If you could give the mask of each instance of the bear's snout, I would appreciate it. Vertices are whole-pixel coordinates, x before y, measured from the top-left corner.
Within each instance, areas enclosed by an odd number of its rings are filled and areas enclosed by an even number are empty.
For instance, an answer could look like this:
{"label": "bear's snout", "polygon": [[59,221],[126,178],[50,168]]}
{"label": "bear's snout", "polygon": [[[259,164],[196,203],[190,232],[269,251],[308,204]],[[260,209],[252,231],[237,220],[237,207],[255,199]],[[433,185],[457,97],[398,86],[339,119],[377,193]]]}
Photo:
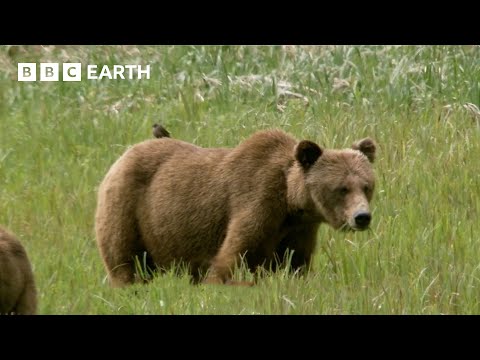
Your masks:
{"label": "bear's snout", "polygon": [[354,216],[355,229],[362,230],[366,229],[369,225],[371,220],[371,214],[366,211],[362,210],[355,213]]}

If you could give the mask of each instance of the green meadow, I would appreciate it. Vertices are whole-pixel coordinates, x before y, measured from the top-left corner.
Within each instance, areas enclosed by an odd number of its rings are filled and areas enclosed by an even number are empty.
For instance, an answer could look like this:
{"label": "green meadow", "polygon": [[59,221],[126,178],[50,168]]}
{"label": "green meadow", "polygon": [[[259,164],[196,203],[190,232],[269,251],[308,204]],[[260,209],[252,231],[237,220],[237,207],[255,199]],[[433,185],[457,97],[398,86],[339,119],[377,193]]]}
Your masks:
{"label": "green meadow", "polygon": [[[1,46],[0,51],[0,223],[18,236],[30,256],[38,288],[39,314],[480,314],[480,46]],[[175,270],[156,276],[150,284],[111,289],[95,242],[94,219],[98,186],[113,162],[131,145],[152,137],[152,123],[164,124],[173,137],[207,147],[234,146],[257,130],[279,127],[300,139],[310,139],[325,147],[348,148],[354,141],[370,135],[378,144],[372,228],[364,232],[337,232],[325,224],[320,227],[312,271],[302,278],[283,271],[263,276],[253,288],[221,286],[191,285],[186,275],[175,275]],[[81,82],[17,82],[17,62],[83,63]],[[115,64],[151,64],[150,80],[86,80],[86,65],[111,66]],[[247,279],[252,276],[239,268],[235,276]]]}

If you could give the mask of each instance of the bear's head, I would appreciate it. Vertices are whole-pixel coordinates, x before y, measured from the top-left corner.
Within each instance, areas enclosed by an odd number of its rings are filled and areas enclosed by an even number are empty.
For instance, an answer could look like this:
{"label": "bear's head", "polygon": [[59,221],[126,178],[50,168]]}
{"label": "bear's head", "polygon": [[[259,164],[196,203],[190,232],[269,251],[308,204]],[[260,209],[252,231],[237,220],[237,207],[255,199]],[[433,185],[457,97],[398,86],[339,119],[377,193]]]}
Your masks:
{"label": "bear's head", "polygon": [[296,166],[303,181],[302,201],[305,209],[337,229],[350,230],[366,230],[371,222],[371,213],[369,209],[369,204],[372,198],[375,184],[374,173],[372,167],[375,158],[376,146],[374,141],[368,137],[357,142],[349,149],[337,150],[323,149],[313,142],[306,140],[299,142],[294,151]]}

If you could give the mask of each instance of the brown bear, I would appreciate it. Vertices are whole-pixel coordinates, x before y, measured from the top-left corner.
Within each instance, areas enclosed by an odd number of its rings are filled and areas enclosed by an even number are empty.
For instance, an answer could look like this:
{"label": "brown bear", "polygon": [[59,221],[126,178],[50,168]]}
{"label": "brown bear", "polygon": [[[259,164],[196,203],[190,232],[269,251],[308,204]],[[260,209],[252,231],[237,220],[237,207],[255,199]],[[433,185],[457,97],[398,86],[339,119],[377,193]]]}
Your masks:
{"label": "brown bear", "polygon": [[259,131],[234,148],[203,148],[178,140],[166,137],[144,141],[128,149],[111,167],[99,188],[95,223],[97,243],[112,285],[120,286],[137,281],[135,261],[136,256],[161,269],[165,269],[175,263],[187,263],[195,283],[206,273],[205,283],[236,283],[231,280],[231,272],[242,256],[251,270],[270,264],[275,259],[282,259],[288,249],[292,252],[290,265],[294,269],[308,268],[315,248],[317,229],[323,221],[338,229],[365,230],[371,221],[369,203],[373,195],[375,179],[371,164],[374,160],[376,147],[372,139],[366,138],[354,144],[351,149],[337,150],[323,149],[313,142],[306,140],[299,141],[280,130]]}
{"label": "brown bear", "polygon": [[29,315],[36,314],[37,308],[37,292],[30,262],[24,248],[18,239],[12,234],[1,228],[0,229],[0,314],[18,314]]}

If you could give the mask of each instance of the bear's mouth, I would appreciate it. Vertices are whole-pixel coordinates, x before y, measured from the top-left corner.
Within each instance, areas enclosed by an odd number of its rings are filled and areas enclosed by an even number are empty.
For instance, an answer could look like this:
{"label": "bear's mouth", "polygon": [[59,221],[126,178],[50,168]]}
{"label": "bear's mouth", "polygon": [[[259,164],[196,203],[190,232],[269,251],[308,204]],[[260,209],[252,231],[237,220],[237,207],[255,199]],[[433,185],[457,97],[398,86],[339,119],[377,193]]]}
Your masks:
{"label": "bear's mouth", "polygon": [[355,231],[364,231],[369,229],[369,226],[365,226],[361,227],[355,226],[357,227],[352,227],[352,230]]}
{"label": "bear's mouth", "polygon": [[347,222],[344,223],[340,226],[338,230],[342,231],[343,232],[349,232],[353,231],[353,230],[349,223]]}
{"label": "bear's mouth", "polygon": [[346,222],[338,229],[343,232],[363,231],[364,231],[370,228],[369,227],[368,225],[363,227],[355,226],[350,225],[348,222]]}

